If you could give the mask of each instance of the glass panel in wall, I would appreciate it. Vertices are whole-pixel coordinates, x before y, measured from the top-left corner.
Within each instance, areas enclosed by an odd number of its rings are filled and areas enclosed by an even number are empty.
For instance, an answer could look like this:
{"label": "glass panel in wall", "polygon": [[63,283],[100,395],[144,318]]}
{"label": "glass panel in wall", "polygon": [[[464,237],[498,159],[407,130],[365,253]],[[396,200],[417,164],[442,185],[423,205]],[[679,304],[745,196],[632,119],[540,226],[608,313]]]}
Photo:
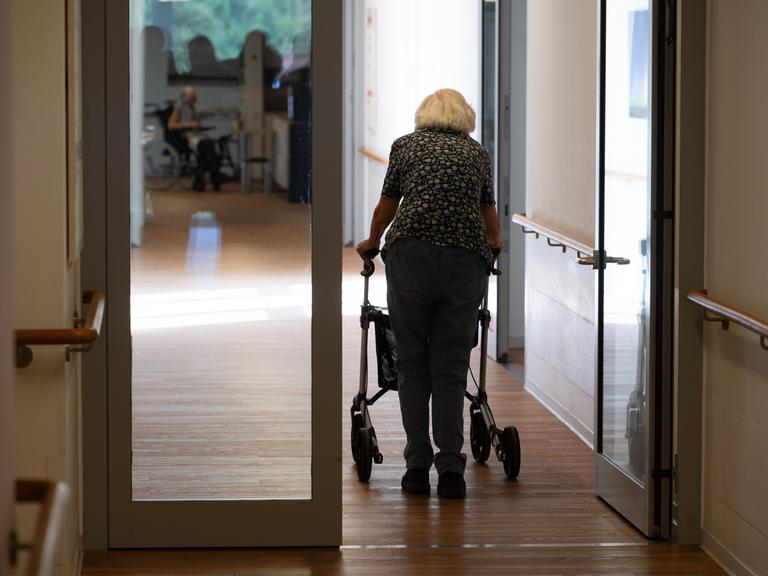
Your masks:
{"label": "glass panel in wall", "polygon": [[311,432],[310,109],[310,0],[132,0],[131,320],[132,340],[132,495],[137,500],[311,499]]}
{"label": "glass panel in wall", "polygon": [[605,245],[608,255],[628,258],[631,264],[621,266],[610,264],[605,271],[604,326],[603,454],[641,484],[645,483],[645,428],[647,419],[649,306],[650,299],[649,266],[650,147],[651,117],[650,105],[651,25],[649,0],[610,0],[607,4],[605,123]]}

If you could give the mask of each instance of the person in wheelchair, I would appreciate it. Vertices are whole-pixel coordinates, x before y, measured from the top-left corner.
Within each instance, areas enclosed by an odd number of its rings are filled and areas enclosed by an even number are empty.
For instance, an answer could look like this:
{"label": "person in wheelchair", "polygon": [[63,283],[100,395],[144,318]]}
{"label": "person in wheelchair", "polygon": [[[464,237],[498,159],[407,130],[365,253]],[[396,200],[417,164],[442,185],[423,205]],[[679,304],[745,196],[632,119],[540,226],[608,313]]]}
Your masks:
{"label": "person in wheelchair", "polygon": [[203,131],[195,105],[197,101],[197,92],[192,86],[186,86],[183,90],[180,98],[173,108],[167,122],[166,131],[166,139],[168,143],[175,147],[185,164],[192,167],[194,190],[201,191],[205,189],[205,176],[208,172],[214,190],[220,190],[223,179],[220,169],[221,160],[216,148],[215,141],[206,136]]}

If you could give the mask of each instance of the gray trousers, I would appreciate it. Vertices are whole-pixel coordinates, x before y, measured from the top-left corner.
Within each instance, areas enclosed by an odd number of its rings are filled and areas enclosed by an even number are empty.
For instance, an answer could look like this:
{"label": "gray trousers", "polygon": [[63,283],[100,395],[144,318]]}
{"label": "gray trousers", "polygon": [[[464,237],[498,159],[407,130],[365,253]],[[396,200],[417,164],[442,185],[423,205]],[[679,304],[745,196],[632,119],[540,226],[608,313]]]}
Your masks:
{"label": "gray trousers", "polygon": [[[439,474],[454,472],[463,474],[467,456],[461,452],[463,445],[463,409],[470,355],[478,319],[478,310],[488,286],[488,265],[481,256],[460,248],[439,247],[420,240],[400,237],[391,245],[386,258],[386,269],[389,314],[397,346],[398,390],[403,423],[407,438],[404,454],[407,469],[429,469],[434,462]],[[429,409],[430,395],[432,399],[432,423],[433,437],[439,453],[434,455],[429,435]]]}

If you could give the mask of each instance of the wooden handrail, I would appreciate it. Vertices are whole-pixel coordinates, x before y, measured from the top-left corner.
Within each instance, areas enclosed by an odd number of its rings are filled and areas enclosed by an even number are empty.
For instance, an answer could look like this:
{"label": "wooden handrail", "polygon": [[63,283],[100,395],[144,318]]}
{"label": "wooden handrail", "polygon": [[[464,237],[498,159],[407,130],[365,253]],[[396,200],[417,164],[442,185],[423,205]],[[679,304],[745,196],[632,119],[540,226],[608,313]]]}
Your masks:
{"label": "wooden handrail", "polygon": [[[77,348],[67,348],[67,356],[72,352],[81,352],[88,351],[100,334],[105,308],[105,298],[104,293],[83,291],[82,303],[89,304],[88,313],[82,325],[67,329],[19,329],[15,331],[17,354],[17,367],[27,367],[32,360],[32,353],[28,346],[45,345],[58,345],[73,346]],[[79,324],[77,318],[75,324]]]}
{"label": "wooden handrail", "polygon": [[544,236],[550,246],[561,248],[564,253],[568,247],[576,252],[579,257],[592,257],[595,252],[594,248],[571,238],[555,230],[533,220],[527,217],[526,213],[514,213],[511,220],[522,227],[524,232],[536,234],[537,239],[539,235]]}
{"label": "wooden handrail", "polygon": [[358,150],[359,153],[368,158],[383,165],[389,165],[389,160],[371,151],[365,147],[359,147]]}
{"label": "wooden handrail", "polygon": [[41,507],[38,519],[34,542],[30,545],[22,544],[16,546],[16,550],[30,549],[31,553],[26,568],[25,573],[29,576],[49,575],[54,573],[58,549],[62,534],[69,498],[69,490],[65,483],[45,480],[16,480],[16,503],[39,503]]}
{"label": "wooden handrail", "polygon": [[[722,303],[710,296],[705,289],[695,289],[688,292],[687,299],[705,310],[705,320],[719,322],[724,330],[728,329],[730,322],[733,322],[758,335],[760,339],[760,345],[764,350],[768,350],[768,322],[767,322],[741,310]],[[707,312],[713,313],[714,317],[707,315]]]}

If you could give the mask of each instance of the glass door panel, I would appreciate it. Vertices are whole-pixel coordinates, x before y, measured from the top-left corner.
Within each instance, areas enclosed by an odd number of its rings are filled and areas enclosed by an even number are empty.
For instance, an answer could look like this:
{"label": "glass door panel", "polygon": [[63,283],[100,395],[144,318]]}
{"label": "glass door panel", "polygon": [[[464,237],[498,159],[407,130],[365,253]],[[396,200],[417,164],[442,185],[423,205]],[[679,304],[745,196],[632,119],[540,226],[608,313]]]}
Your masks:
{"label": "glass door panel", "polygon": [[310,92],[310,0],[281,3],[228,1],[168,2],[161,0],[132,0],[133,34],[132,90],[134,131],[132,160],[137,169],[131,178],[131,284],[133,471],[132,493],[135,500],[304,499],[311,498],[311,346],[310,197],[308,188]]}
{"label": "glass door panel", "polygon": [[[670,21],[657,0],[602,0],[601,5],[601,59],[598,244],[598,334],[596,473],[597,493],[648,536],[669,536],[668,496],[672,473],[666,444],[670,436],[670,397],[668,320],[670,313],[671,245],[668,222],[673,211],[667,206],[672,188],[670,175],[673,143],[669,109],[674,100],[674,45]],[[666,30],[669,35],[662,38],[659,30]]]}
{"label": "glass door panel", "polygon": [[629,264],[608,266],[604,271],[603,403],[602,447],[604,455],[642,486],[645,480],[645,452],[644,437],[647,400],[647,381],[649,300],[648,265],[650,186],[650,162],[651,104],[649,75],[651,56],[650,0],[610,0],[607,4],[605,110],[605,196],[604,200],[605,246],[607,253],[629,259]]}

